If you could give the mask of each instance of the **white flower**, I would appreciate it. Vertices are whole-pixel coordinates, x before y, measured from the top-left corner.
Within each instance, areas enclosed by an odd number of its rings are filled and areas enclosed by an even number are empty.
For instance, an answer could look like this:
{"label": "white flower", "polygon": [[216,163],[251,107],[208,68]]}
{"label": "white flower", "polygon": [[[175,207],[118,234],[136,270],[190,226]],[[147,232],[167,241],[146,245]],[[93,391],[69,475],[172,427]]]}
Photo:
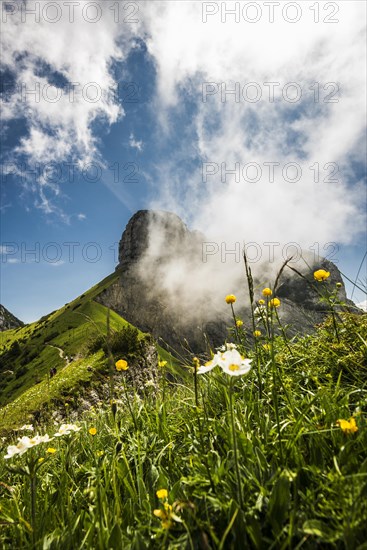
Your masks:
{"label": "white flower", "polygon": [[34,429],[33,425],[29,424],[27,424],[23,425],[23,426],[18,429],[20,430],[26,430],[33,431]]}
{"label": "white flower", "polygon": [[37,435],[32,438],[27,437],[29,436],[24,436],[18,439],[17,445],[8,446],[7,451],[7,455],[3,458],[8,459],[18,454],[21,455],[25,453],[29,449],[42,443],[51,441],[51,438],[47,434],[43,436]]}
{"label": "white flower", "polygon": [[227,351],[230,350],[232,350],[237,349],[237,348],[236,344],[232,343],[226,343],[226,347]]}
{"label": "white flower", "polygon": [[267,310],[265,305],[260,305],[256,307],[254,311],[254,316],[260,318],[262,318],[267,315]]}
{"label": "white flower", "polygon": [[251,364],[252,360],[246,359],[240,355],[240,353],[234,347],[230,347],[227,351],[223,353],[219,352],[215,354],[212,360],[197,369],[197,374],[205,374],[210,371],[217,366],[221,367],[224,372],[232,376],[238,376],[246,374],[251,370]]}
{"label": "white flower", "polygon": [[48,434],[43,435],[45,436],[41,436],[37,435],[32,439],[36,441],[36,444],[48,442],[49,442],[54,438],[50,438]]}
{"label": "white flower", "polygon": [[197,374],[206,374],[206,373],[211,371],[212,369],[218,365],[221,360],[222,353],[219,352],[213,356],[212,360],[208,361],[205,365],[201,366],[197,369]]}
{"label": "white flower", "polygon": [[220,365],[223,371],[227,374],[233,376],[238,376],[247,374],[251,368],[251,364],[252,360],[243,358],[237,350],[233,349],[226,352],[222,355],[222,359]]}
{"label": "white flower", "polygon": [[20,455],[24,454],[28,449],[38,444],[35,440],[35,438],[31,439],[27,436],[23,436],[23,437],[18,439],[17,447]]}
{"label": "white flower", "polygon": [[69,435],[72,431],[76,432],[80,431],[81,428],[77,426],[74,424],[62,424],[59,429],[58,432],[55,433],[54,436],[59,437],[66,435]]}
{"label": "white flower", "polygon": [[222,347],[217,348],[220,352],[224,352],[233,349],[237,349],[237,345],[233,343],[225,343],[227,344],[220,346]]}
{"label": "white flower", "polygon": [[19,454],[20,451],[18,447],[14,445],[11,445],[7,447],[7,454],[3,457],[6,459],[7,459],[11,458],[17,454]]}

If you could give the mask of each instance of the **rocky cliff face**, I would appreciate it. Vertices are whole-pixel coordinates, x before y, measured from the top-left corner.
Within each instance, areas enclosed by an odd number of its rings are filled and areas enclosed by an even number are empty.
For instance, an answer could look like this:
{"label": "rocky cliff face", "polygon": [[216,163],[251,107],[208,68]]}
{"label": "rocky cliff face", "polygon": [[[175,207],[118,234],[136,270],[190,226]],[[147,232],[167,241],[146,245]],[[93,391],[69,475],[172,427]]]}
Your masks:
{"label": "rocky cliff face", "polygon": [[[220,297],[219,306],[211,291],[212,283],[218,276],[220,264],[212,269],[203,265],[202,248],[205,237],[198,232],[189,230],[179,217],[169,212],[143,210],[136,213],[130,220],[122,236],[119,247],[119,263],[116,269],[120,275],[119,280],[102,293],[97,300],[114,310],[140,329],[149,332],[175,349],[189,348],[195,352],[205,349],[208,339],[212,346],[220,345],[228,336],[228,328],[231,324],[230,308],[224,303],[224,292]],[[335,284],[340,283],[338,297],[353,307],[346,297],[344,283],[336,266],[327,260],[323,260],[304,273],[304,278],[295,275],[289,270],[284,270],[279,283],[277,294],[283,303],[279,313],[283,323],[289,325],[288,334],[311,332],[316,324],[322,321],[327,312],[319,297],[320,284],[313,280],[314,268],[330,271],[331,277],[323,284],[323,288],[335,289]],[[250,318],[248,310],[238,300],[235,313],[245,321]],[[237,288],[245,288],[246,282],[242,271]],[[201,288],[196,287],[196,272],[201,278]],[[233,285],[227,292],[236,291],[237,286]]]}
{"label": "rocky cliff face", "polygon": [[23,326],[24,323],[18,319],[11,313],[2,305],[0,303],[0,332],[11,329],[17,328]]}
{"label": "rocky cliff face", "polygon": [[203,331],[208,329],[217,342],[223,332],[222,323],[215,323],[209,314],[205,314],[199,304],[189,316],[183,315],[185,306],[178,311],[172,301],[172,294],[162,282],[166,267],[175,263],[179,265],[183,255],[192,257],[192,267],[201,260],[201,244],[204,236],[196,231],[189,231],[187,227],[177,215],[167,212],[142,210],[136,213],[129,221],[119,244],[119,263],[116,269],[120,275],[119,280],[100,295],[97,300],[114,310],[130,322],[144,331],[149,332],[157,339],[176,349],[190,345],[196,349],[203,348],[204,342]]}

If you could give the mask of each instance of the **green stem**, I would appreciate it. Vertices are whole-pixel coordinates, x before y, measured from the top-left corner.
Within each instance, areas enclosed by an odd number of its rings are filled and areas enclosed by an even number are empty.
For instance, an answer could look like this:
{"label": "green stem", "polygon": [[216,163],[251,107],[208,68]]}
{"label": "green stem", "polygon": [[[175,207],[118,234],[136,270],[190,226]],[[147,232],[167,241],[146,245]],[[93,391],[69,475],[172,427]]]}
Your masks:
{"label": "green stem", "polygon": [[[254,340],[256,361],[259,392],[259,401],[263,398],[262,397],[262,387],[261,374],[260,359],[258,349],[258,343],[256,338],[254,335],[256,328],[255,318],[254,313],[254,293],[253,280],[250,266],[248,264],[246,252],[244,247],[244,254],[243,252],[244,259],[245,269],[250,301],[250,302],[252,329]],[[259,408],[259,402],[258,403]]]}
{"label": "green stem", "polygon": [[279,325],[282,335],[284,342],[291,356],[293,356],[292,350],[291,349],[288,343],[288,341],[285,330],[281,322],[276,308],[275,309],[275,313],[278,325]]}
{"label": "green stem", "polygon": [[232,302],[230,305],[231,306],[232,316],[233,316],[234,324],[236,335],[237,340],[238,344],[241,344],[241,340],[238,329],[237,324],[237,322],[233,306]]}
{"label": "green stem", "polygon": [[125,379],[123,377],[123,383],[124,391],[126,399],[130,414],[132,418],[136,433],[137,431],[138,433],[138,428],[134,413],[131,405],[130,398],[128,393]]}
{"label": "green stem", "polygon": [[114,395],[114,382],[113,378],[114,372],[114,363],[113,356],[111,351],[110,338],[110,309],[108,309],[107,312],[107,332],[106,343],[108,356],[109,366],[109,388],[110,406],[112,407]]}
{"label": "green stem", "polygon": [[198,391],[197,374],[197,369],[195,365],[194,368],[194,382],[195,400],[196,408],[198,409],[199,404],[198,395]]}
{"label": "green stem", "polygon": [[230,410],[231,422],[233,445],[234,455],[236,476],[237,480],[237,487],[239,503],[242,510],[243,508],[243,502],[242,493],[241,480],[238,462],[238,458],[237,443],[235,426],[233,404],[233,381],[231,378],[229,391],[230,399]]}
{"label": "green stem", "polygon": [[281,435],[280,424],[279,408],[278,401],[278,386],[277,382],[278,374],[277,369],[274,352],[274,334],[273,311],[270,309],[271,313],[270,321],[271,331],[271,360],[272,364],[273,384],[272,392],[276,418],[278,438],[279,440],[279,447],[281,463],[283,463],[283,452]]}
{"label": "green stem", "polygon": [[199,404],[198,390],[197,375],[197,366],[194,360],[194,381],[195,397],[196,411],[198,423],[199,433],[199,439],[201,448],[201,452],[204,463],[208,476],[211,488],[213,492],[215,492],[215,488],[207,458],[207,451],[204,443],[202,426],[200,417]]}
{"label": "green stem", "polygon": [[331,311],[331,312],[333,323],[333,325],[335,333],[338,343],[340,343],[340,340],[338,328],[335,316],[335,312],[333,307],[330,303]]}
{"label": "green stem", "polygon": [[33,467],[31,468],[30,469],[30,485],[31,503],[31,507],[32,529],[32,540],[33,546],[35,549],[36,545],[36,533],[37,529],[36,522],[36,488],[37,490],[36,483],[36,472],[34,471],[34,467]]}

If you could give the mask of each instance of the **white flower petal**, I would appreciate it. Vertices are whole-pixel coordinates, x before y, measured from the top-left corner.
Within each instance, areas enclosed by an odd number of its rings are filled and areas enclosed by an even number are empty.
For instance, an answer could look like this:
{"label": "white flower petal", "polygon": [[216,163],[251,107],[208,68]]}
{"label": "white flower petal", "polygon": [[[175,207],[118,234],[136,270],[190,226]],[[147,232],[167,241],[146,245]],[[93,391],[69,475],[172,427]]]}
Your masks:
{"label": "white flower petal", "polygon": [[3,457],[6,459],[7,459],[11,458],[17,454],[19,454],[19,450],[17,446],[13,445],[7,447],[7,454]]}

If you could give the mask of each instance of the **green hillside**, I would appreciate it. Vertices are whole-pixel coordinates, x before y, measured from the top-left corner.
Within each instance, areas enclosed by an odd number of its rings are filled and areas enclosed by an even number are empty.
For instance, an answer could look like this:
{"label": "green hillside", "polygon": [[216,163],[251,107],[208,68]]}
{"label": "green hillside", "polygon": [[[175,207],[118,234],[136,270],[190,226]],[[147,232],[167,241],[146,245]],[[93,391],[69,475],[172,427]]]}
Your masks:
{"label": "green hillside", "polygon": [[[4,331],[0,335],[1,380],[0,387],[0,428],[5,429],[11,428],[24,421],[29,414],[40,409],[48,402],[75,391],[79,384],[92,380],[94,376],[94,367],[101,369],[105,367],[106,358],[98,346],[98,341],[102,342],[107,330],[107,308],[94,300],[96,296],[115,281],[119,275],[114,273],[68,304],[33,323],[17,329]],[[110,320],[111,334],[133,326],[115,312],[110,311]],[[159,356],[168,362],[173,372],[177,372],[178,366],[177,361],[166,351],[156,345]],[[147,336],[135,328],[138,340],[144,340]],[[57,376],[50,378],[50,368],[56,368]],[[90,349],[96,340],[98,349]]]}

